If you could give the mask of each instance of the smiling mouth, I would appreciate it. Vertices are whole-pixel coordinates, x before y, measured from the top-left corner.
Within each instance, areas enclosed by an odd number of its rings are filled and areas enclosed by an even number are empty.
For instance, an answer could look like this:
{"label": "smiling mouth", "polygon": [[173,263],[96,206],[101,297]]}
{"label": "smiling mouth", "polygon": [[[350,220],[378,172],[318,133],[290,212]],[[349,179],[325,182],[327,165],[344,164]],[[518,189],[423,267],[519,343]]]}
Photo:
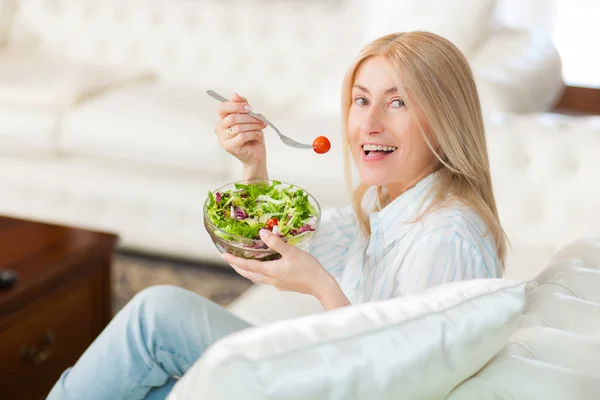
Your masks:
{"label": "smiling mouth", "polygon": [[361,146],[364,152],[368,157],[370,153],[372,155],[379,154],[389,154],[397,150],[397,147],[393,146],[376,145],[372,145],[369,144]]}

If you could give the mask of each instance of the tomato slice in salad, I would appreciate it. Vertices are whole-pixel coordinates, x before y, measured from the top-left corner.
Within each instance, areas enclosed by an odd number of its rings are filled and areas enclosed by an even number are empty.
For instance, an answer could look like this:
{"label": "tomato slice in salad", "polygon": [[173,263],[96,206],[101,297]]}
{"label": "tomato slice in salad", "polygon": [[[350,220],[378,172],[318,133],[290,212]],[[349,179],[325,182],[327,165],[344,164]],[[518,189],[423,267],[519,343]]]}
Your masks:
{"label": "tomato slice in salad", "polygon": [[313,142],[313,149],[316,153],[321,154],[327,153],[330,150],[331,146],[330,142],[327,138],[323,136],[318,136]]}
{"label": "tomato slice in salad", "polygon": [[266,222],[266,227],[270,230],[272,231],[274,226],[278,225],[279,222],[277,218],[273,217],[270,217]]}

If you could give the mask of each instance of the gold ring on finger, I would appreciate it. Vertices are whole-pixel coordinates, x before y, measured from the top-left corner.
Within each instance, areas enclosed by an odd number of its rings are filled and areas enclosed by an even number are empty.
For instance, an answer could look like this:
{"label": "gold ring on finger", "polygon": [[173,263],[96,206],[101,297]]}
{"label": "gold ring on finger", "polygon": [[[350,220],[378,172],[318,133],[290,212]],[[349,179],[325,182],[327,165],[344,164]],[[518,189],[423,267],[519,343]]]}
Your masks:
{"label": "gold ring on finger", "polygon": [[233,131],[231,126],[227,128],[227,132],[230,137],[233,138],[237,135],[237,134],[233,132]]}

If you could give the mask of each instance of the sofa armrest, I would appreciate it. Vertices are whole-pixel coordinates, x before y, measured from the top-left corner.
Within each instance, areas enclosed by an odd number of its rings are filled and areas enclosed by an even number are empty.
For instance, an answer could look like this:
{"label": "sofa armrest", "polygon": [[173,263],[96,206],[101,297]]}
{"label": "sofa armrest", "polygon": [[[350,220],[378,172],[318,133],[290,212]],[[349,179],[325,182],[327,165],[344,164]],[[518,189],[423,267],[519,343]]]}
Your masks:
{"label": "sofa armrest", "polygon": [[531,113],[548,111],[557,102],[565,87],[562,77],[562,66],[560,56],[549,38],[543,32],[508,30],[496,30],[481,47],[469,55],[469,59],[478,88],[484,113],[488,114],[496,112]]}

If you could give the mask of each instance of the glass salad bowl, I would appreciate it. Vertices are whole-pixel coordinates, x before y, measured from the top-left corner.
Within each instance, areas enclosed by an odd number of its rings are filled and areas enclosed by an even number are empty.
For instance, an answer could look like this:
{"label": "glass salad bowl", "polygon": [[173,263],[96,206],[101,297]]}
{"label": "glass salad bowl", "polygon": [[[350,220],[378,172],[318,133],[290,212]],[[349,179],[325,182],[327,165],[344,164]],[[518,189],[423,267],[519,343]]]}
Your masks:
{"label": "glass salad bowl", "polygon": [[260,229],[268,229],[279,236],[289,244],[304,249],[313,238],[318,228],[321,217],[321,207],[315,198],[302,188],[294,185],[274,180],[267,181],[240,181],[227,184],[209,193],[203,205],[204,225],[217,249],[222,253],[227,252],[239,257],[264,261],[280,259],[282,255],[268,248],[259,236]]}

